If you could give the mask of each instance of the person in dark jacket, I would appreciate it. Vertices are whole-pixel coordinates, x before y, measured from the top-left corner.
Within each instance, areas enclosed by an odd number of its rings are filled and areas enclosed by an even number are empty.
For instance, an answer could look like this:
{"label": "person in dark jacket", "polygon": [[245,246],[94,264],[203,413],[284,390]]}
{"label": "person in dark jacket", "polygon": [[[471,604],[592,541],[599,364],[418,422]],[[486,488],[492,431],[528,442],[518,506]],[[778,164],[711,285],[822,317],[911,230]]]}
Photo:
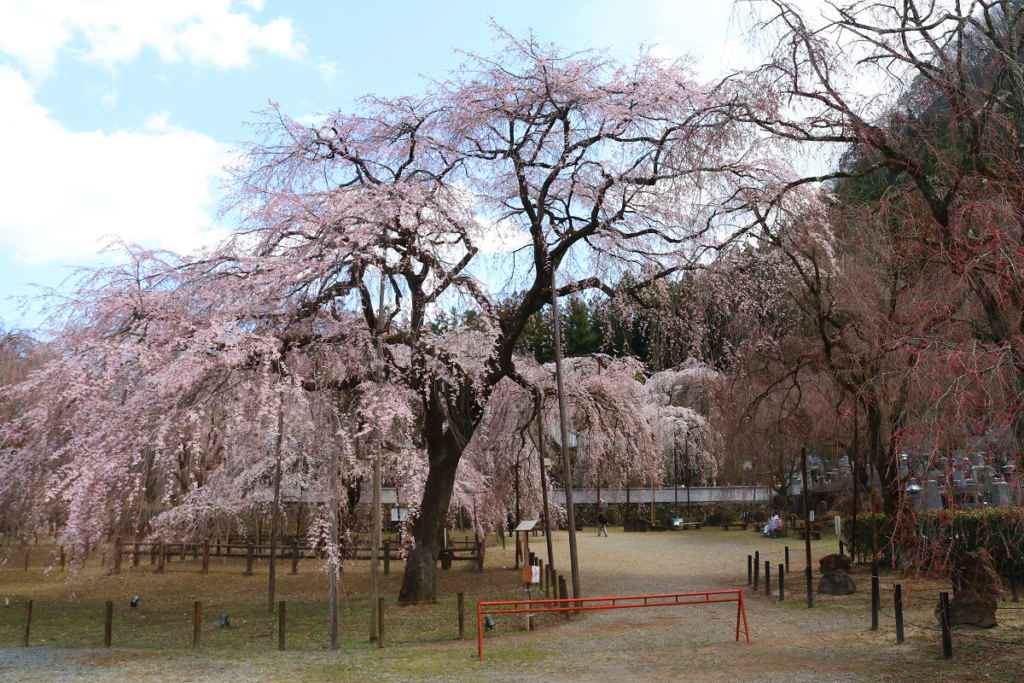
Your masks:
{"label": "person in dark jacket", "polygon": [[607,529],[607,525],[608,521],[606,516],[604,510],[600,510],[597,517],[598,527],[598,531],[597,533],[598,537],[603,536],[608,537]]}

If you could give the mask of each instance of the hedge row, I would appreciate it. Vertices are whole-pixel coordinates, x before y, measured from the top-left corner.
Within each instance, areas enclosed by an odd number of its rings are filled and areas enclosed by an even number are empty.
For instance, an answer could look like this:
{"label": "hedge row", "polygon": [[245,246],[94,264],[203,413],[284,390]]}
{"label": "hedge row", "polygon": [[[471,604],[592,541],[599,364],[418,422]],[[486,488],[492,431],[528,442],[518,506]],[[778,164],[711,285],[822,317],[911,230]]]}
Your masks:
{"label": "hedge row", "polygon": [[[843,517],[843,533],[847,546],[853,551],[866,557],[871,557],[874,522],[877,518],[878,547],[882,562],[934,573],[944,572],[964,552],[982,548],[989,553],[997,570],[1002,574],[1024,572],[1024,507],[1002,507],[981,510],[963,510],[928,512],[908,511],[902,519],[891,518],[884,514],[861,514],[857,518],[856,549],[852,544],[852,517]],[[894,552],[898,562],[894,562]]]}

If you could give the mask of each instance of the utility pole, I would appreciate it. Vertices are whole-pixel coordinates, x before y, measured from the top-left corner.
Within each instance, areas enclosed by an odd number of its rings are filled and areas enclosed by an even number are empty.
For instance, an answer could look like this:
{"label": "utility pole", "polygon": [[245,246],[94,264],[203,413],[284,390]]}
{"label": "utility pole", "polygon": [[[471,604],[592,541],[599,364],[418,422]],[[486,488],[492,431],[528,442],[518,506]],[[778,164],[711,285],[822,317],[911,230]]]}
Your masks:
{"label": "utility pole", "polygon": [[[371,551],[370,598],[370,608],[369,639],[372,643],[379,638],[378,627],[378,560],[381,548],[381,462],[383,447],[383,436],[378,423],[374,428],[373,433],[376,449],[373,468]],[[378,361],[375,373],[378,384],[382,381],[380,374],[380,365],[383,361],[383,351],[380,339],[386,317],[384,313],[385,287],[385,275],[382,267],[374,340]]]}
{"label": "utility pole", "polygon": [[561,343],[561,328],[557,300],[556,269],[552,263],[551,286],[551,295],[553,319],[555,360],[559,410],[561,443],[560,444],[566,502],[570,552],[571,575],[574,598],[581,598],[575,526],[574,504],[568,448],[569,431],[565,406]]}
{"label": "utility pole", "polygon": [[673,439],[673,452],[674,458],[673,475],[675,516],[679,516],[678,506],[679,502],[678,495],[678,471],[679,465],[677,447]]}
{"label": "utility pole", "polygon": [[338,577],[341,559],[339,553],[339,522],[338,518],[339,498],[339,476],[338,469],[339,465],[338,448],[331,448],[331,469],[330,476],[331,498],[331,522],[330,526],[332,557],[337,559],[339,566],[329,563],[330,577],[330,612],[331,634],[331,649],[336,650],[340,648]]}
{"label": "utility pole", "polygon": [[276,464],[274,480],[274,491],[270,548],[269,582],[268,597],[268,611],[273,614],[275,607],[277,538],[280,526],[280,498],[282,467],[282,454],[284,393],[279,389],[279,402],[278,419],[275,451],[276,457]]}
{"label": "utility pole", "polygon": [[809,499],[809,481],[807,473],[807,456],[805,445],[801,450],[802,473],[803,479],[803,493],[805,533],[806,567],[805,572],[807,584],[808,598],[808,607],[813,607],[812,576],[811,533]]}
{"label": "utility pole", "polygon": [[546,471],[544,441],[543,414],[543,409],[542,402],[538,401],[538,448],[540,475],[542,491],[542,498],[544,518],[544,528],[548,558],[548,565],[552,571],[555,569],[553,549],[553,542],[551,536],[551,530]]}
{"label": "utility pole", "polygon": [[853,478],[853,490],[852,497],[853,503],[851,537],[851,557],[855,562],[857,551],[857,518],[859,505],[858,498],[858,483],[859,475],[858,464],[859,442],[859,401],[855,396],[854,411],[853,454],[853,462],[852,466]]}
{"label": "utility pole", "polygon": [[[515,521],[517,527],[520,523],[521,519],[520,494],[520,463],[517,458],[516,462],[513,466],[515,473],[514,483],[515,505]],[[517,532],[515,540],[516,544],[515,559],[515,563],[514,568],[518,571],[520,559],[522,552],[519,536]],[[526,558],[522,557],[525,565]]]}

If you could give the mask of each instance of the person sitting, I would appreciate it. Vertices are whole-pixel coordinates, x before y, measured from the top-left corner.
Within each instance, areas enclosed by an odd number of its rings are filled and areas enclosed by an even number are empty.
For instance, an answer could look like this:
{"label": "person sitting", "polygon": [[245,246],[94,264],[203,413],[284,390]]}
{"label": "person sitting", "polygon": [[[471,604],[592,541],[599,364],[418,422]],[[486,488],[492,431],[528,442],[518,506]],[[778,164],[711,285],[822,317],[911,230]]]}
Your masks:
{"label": "person sitting", "polygon": [[776,513],[763,528],[763,535],[766,537],[779,537],[784,526],[780,517]]}

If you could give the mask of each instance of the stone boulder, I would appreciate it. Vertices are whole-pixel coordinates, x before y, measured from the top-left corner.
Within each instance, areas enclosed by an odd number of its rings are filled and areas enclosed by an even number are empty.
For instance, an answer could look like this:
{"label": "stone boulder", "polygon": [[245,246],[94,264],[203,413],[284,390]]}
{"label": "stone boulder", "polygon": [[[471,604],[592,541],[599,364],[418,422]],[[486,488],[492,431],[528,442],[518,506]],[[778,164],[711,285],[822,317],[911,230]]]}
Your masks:
{"label": "stone boulder", "polygon": [[[997,599],[993,596],[974,592],[960,591],[950,599],[950,626],[966,625],[981,628],[991,628],[997,626],[996,613],[998,606]],[[936,621],[941,624],[941,602],[936,608],[935,613]]]}
{"label": "stone boulder", "polygon": [[[950,626],[965,625],[983,628],[991,628],[997,625],[996,614],[998,607],[998,599],[1002,593],[1001,582],[988,554],[983,548],[963,554],[954,570],[962,579],[961,588],[953,593],[950,602]],[[935,608],[935,619],[941,624],[941,604]]]}
{"label": "stone boulder", "polygon": [[819,561],[819,572],[823,574],[827,574],[838,571],[849,572],[852,566],[852,558],[839,554],[832,554],[822,557]]}
{"label": "stone boulder", "polygon": [[856,583],[845,570],[840,569],[823,574],[820,580],[817,591],[819,594],[823,594],[840,596],[849,595],[855,593],[857,589]]}

